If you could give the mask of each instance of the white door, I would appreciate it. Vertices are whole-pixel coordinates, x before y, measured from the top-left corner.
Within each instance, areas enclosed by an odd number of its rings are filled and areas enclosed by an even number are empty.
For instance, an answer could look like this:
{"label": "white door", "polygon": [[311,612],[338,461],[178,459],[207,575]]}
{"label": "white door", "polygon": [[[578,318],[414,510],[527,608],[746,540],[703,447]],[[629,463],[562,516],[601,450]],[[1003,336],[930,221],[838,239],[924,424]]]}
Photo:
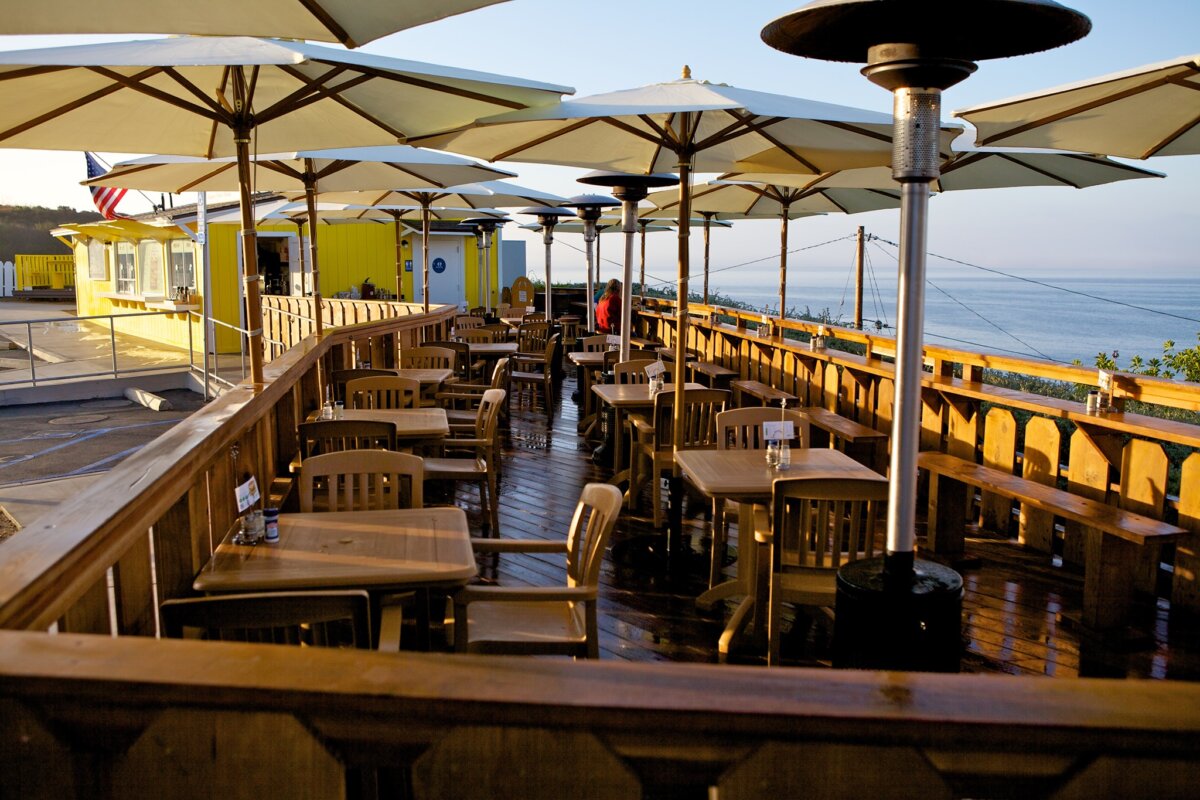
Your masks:
{"label": "white door", "polygon": [[[464,258],[462,242],[456,237],[432,237],[430,243],[429,298],[431,303],[457,305],[465,301]],[[423,269],[419,260],[414,263],[414,270]]]}

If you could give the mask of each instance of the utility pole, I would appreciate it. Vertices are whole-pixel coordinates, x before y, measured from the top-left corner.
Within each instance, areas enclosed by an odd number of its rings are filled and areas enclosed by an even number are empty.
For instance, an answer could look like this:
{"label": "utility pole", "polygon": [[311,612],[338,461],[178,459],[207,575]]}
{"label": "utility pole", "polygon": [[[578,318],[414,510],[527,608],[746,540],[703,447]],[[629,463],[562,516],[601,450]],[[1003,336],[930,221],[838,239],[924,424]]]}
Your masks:
{"label": "utility pole", "polygon": [[863,330],[863,289],[864,267],[864,227],[859,226],[857,230],[856,263],[855,298],[854,327],[859,330]]}

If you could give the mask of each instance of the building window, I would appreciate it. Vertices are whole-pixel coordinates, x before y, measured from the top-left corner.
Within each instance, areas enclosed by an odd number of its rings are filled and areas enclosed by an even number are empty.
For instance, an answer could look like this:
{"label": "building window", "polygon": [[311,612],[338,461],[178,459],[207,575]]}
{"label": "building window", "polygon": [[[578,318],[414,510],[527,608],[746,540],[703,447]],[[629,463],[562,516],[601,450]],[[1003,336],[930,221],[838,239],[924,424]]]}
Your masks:
{"label": "building window", "polygon": [[151,240],[139,242],[138,247],[138,255],[139,267],[138,272],[141,294],[146,297],[165,297],[164,280],[163,247],[161,242]]}
{"label": "building window", "polygon": [[136,273],[136,251],[132,244],[125,242],[117,242],[115,246],[116,256],[116,289],[119,294],[126,294],[133,295],[137,292]]}
{"label": "building window", "polygon": [[195,270],[195,248],[191,240],[183,239],[170,241],[170,287],[172,294],[181,286],[190,289],[196,289]]}

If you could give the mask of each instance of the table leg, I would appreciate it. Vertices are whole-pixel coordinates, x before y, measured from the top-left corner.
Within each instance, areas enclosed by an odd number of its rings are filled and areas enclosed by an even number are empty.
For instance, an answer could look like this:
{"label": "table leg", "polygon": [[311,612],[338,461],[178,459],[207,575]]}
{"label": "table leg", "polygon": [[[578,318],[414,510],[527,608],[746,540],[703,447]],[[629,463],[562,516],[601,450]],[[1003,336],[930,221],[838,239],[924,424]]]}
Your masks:
{"label": "table leg", "polygon": [[1086,531],[1085,551],[1086,555],[1082,622],[1087,627],[1099,631],[1118,630],[1128,624],[1134,589],[1134,571],[1138,562],[1139,548],[1136,544],[1089,527]]}

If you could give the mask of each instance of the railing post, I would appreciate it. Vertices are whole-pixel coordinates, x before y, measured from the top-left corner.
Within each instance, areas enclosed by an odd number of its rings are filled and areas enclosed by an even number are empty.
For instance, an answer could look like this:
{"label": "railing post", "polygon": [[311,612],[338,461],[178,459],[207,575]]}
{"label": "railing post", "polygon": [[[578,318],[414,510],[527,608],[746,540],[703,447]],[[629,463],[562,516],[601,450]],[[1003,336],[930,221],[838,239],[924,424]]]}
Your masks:
{"label": "railing post", "polygon": [[115,379],[118,375],[117,349],[115,339],[115,316],[110,316],[109,320],[110,324],[110,344],[112,355],[113,375]]}
{"label": "railing post", "polygon": [[35,387],[37,383],[33,341],[32,324],[26,321],[27,333],[27,340],[28,344],[27,351],[30,367],[30,376],[31,382]]}

